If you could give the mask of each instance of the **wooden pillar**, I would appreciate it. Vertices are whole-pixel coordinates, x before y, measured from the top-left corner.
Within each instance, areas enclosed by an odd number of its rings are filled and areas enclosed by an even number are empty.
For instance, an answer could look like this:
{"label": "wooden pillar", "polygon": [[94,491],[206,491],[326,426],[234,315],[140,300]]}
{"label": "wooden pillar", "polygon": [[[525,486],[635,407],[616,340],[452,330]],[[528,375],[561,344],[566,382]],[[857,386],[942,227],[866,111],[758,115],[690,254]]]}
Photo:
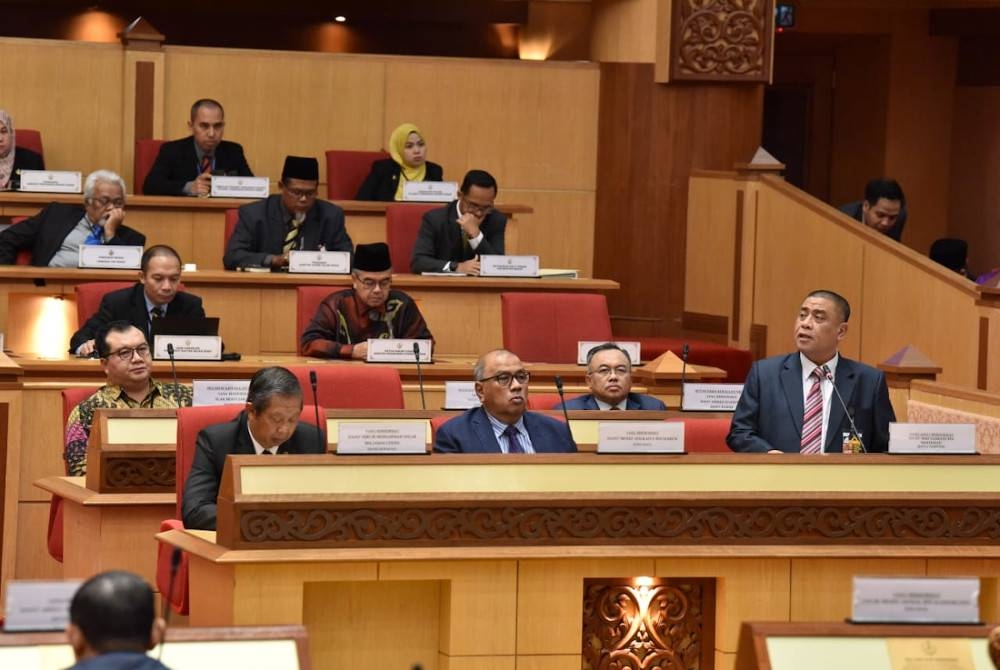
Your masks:
{"label": "wooden pillar", "polygon": [[165,55],[163,51],[164,36],[140,16],[134,21],[118,36],[125,51],[123,84],[122,139],[122,176],[128,184],[133,184],[135,140],[159,138],[163,136],[164,120],[163,115]]}

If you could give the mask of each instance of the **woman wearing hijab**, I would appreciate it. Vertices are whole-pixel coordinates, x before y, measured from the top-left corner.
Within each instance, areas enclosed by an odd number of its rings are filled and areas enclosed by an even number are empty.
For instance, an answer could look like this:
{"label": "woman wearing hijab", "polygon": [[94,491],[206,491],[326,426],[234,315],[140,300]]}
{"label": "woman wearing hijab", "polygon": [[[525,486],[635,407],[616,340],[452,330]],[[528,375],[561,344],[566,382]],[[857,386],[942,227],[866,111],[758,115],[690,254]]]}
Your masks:
{"label": "woman wearing hijab", "polygon": [[44,163],[42,157],[37,153],[22,147],[17,147],[15,141],[15,132],[11,116],[5,111],[0,109],[0,190],[15,190],[19,185],[20,180],[18,171],[23,169],[44,170]]}
{"label": "woman wearing hijab", "polygon": [[408,181],[442,181],[443,171],[440,165],[426,161],[426,147],[422,133],[414,124],[404,123],[396,128],[390,136],[389,147],[391,158],[375,161],[369,174],[356,195],[355,200],[398,201],[403,200],[403,186]]}

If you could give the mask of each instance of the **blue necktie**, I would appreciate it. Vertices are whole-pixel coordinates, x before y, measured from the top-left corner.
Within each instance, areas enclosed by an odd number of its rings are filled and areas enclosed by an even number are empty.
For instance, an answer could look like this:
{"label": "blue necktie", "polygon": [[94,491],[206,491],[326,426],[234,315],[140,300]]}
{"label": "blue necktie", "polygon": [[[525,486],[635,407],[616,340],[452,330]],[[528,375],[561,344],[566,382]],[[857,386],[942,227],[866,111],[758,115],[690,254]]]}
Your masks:
{"label": "blue necktie", "polygon": [[96,224],[92,224],[90,232],[84,243],[86,245],[99,245],[103,244],[103,226]]}
{"label": "blue necktie", "polygon": [[515,454],[521,454],[525,453],[518,437],[519,433],[517,429],[513,425],[509,425],[502,434],[506,439],[508,448],[508,453]]}

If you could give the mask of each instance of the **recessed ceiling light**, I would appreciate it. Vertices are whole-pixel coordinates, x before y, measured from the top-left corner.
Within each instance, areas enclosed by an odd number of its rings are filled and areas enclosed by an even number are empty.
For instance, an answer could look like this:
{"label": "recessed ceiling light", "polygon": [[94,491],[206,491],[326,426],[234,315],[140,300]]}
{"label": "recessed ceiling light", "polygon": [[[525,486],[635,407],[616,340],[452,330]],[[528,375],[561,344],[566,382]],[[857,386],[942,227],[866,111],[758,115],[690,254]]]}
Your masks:
{"label": "recessed ceiling light", "polygon": [[339,15],[334,18],[334,22],[335,21],[339,23],[343,23],[347,21],[346,17],[342,15]]}

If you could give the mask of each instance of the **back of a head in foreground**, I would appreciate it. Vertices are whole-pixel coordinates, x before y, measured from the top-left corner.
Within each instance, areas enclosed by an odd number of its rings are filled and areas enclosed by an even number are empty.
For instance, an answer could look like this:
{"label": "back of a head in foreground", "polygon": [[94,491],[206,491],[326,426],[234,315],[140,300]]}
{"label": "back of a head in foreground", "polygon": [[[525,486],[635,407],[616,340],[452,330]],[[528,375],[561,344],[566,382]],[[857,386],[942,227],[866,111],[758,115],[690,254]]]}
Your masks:
{"label": "back of a head in foreground", "polygon": [[153,645],[152,635],[155,616],[153,590],[140,576],[124,571],[110,571],[99,574],[84,582],[73,597],[70,607],[70,624],[78,629],[84,639],[86,645],[93,653],[100,654],[116,651],[130,651],[145,652]]}

